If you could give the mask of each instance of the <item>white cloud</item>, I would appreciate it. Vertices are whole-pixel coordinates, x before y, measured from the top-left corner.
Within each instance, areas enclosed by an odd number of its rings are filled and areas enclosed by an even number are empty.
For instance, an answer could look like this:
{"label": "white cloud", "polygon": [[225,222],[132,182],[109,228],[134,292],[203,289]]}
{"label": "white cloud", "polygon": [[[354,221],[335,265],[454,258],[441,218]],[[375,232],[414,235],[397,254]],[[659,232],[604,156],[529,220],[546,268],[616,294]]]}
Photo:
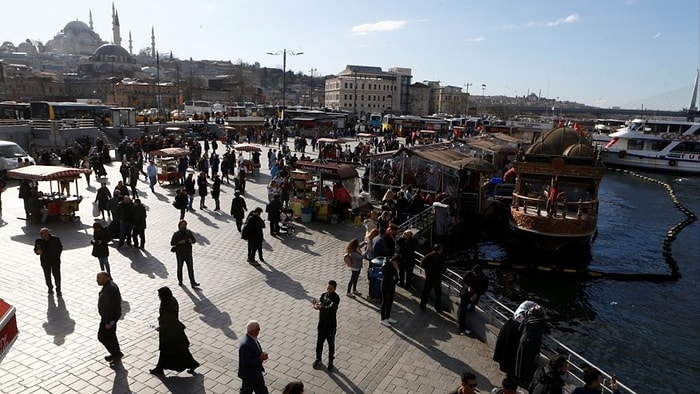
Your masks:
{"label": "white cloud", "polygon": [[351,28],[351,32],[355,35],[366,35],[370,33],[377,32],[381,32],[394,31],[399,29],[406,25],[408,21],[400,20],[402,21],[390,20],[371,23],[369,23],[355,26]]}
{"label": "white cloud", "polygon": [[552,22],[548,22],[547,21],[546,26],[553,27],[565,24],[575,23],[578,19],[578,15],[576,14],[572,14],[568,16],[567,17],[558,19],[557,21]]}
{"label": "white cloud", "polygon": [[652,38],[655,39],[659,38],[661,36],[661,32],[656,33]]}
{"label": "white cloud", "polygon": [[520,28],[526,28],[549,27],[556,27],[561,25],[574,23],[578,21],[579,17],[578,14],[571,14],[566,17],[555,20],[557,21],[543,22],[530,21],[525,24],[520,26],[514,25],[505,25],[501,27],[508,30]]}
{"label": "white cloud", "polygon": [[472,38],[465,40],[468,42],[479,42],[486,41],[486,38],[482,36],[480,37]]}

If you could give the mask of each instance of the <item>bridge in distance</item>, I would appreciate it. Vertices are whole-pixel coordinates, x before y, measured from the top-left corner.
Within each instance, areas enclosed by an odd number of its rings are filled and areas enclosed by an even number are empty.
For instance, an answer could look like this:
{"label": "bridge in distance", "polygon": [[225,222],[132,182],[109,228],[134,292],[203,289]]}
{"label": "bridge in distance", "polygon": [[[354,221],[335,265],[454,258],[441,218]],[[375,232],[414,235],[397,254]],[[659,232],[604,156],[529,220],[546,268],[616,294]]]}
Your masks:
{"label": "bridge in distance", "polygon": [[[686,110],[678,111],[643,109],[602,108],[588,107],[555,107],[554,112],[551,106],[543,107],[519,106],[504,106],[502,109],[512,113],[523,114],[530,114],[538,116],[546,116],[554,114],[558,117],[583,117],[606,118],[614,118],[618,117],[624,119],[636,117],[647,118],[651,117],[658,118],[686,118],[693,119],[700,116],[700,112],[696,110],[690,111]],[[484,109],[494,110],[496,106],[484,107]]]}

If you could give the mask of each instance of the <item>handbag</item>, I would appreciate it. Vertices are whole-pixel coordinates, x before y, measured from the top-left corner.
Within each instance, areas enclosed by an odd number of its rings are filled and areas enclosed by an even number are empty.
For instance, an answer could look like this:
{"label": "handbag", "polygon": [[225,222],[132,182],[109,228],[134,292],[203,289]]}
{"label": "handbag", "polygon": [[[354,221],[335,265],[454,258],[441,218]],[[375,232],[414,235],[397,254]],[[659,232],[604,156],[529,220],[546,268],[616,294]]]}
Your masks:
{"label": "handbag", "polygon": [[100,211],[98,203],[96,201],[92,203],[92,213],[93,217],[97,217],[100,216]]}
{"label": "handbag", "polygon": [[344,262],[347,267],[351,267],[352,265],[352,259],[349,253],[346,253],[344,256]]}

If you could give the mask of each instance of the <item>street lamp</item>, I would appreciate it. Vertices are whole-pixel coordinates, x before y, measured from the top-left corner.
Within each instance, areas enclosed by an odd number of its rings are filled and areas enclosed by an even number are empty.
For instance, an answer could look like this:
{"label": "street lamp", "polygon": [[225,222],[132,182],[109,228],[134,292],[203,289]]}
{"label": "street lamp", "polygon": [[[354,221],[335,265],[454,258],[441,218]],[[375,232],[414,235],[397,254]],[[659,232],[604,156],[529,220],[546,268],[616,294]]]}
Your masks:
{"label": "street lamp", "polygon": [[482,92],[482,98],[485,94],[485,92],[486,84],[481,84]]}
{"label": "street lamp", "polygon": [[282,104],[283,108],[286,108],[286,58],[288,53],[291,56],[303,55],[303,52],[296,52],[289,51],[285,49],[275,52],[266,52],[266,54],[276,56],[282,54],[283,56],[283,100]]}
{"label": "street lamp", "polygon": [[311,82],[311,89],[309,93],[309,95],[311,103],[311,107],[313,108],[315,103],[314,102],[314,94],[313,96],[314,88],[314,72],[318,71],[317,70],[316,68],[312,68],[311,70],[310,68]]}
{"label": "street lamp", "polygon": [[466,87],[466,115],[468,118],[469,114],[469,87],[473,85],[472,83],[467,83],[463,85]]}

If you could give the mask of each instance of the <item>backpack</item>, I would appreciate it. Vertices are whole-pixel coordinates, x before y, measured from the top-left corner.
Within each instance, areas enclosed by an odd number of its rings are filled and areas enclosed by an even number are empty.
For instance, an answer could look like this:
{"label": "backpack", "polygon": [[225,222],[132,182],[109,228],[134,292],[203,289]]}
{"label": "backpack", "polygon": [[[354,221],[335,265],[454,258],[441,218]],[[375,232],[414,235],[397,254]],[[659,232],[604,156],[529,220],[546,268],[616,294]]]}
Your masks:
{"label": "backpack", "polygon": [[246,223],[244,223],[241,229],[241,239],[245,240],[247,241],[249,237],[249,232],[248,223],[246,220]]}

